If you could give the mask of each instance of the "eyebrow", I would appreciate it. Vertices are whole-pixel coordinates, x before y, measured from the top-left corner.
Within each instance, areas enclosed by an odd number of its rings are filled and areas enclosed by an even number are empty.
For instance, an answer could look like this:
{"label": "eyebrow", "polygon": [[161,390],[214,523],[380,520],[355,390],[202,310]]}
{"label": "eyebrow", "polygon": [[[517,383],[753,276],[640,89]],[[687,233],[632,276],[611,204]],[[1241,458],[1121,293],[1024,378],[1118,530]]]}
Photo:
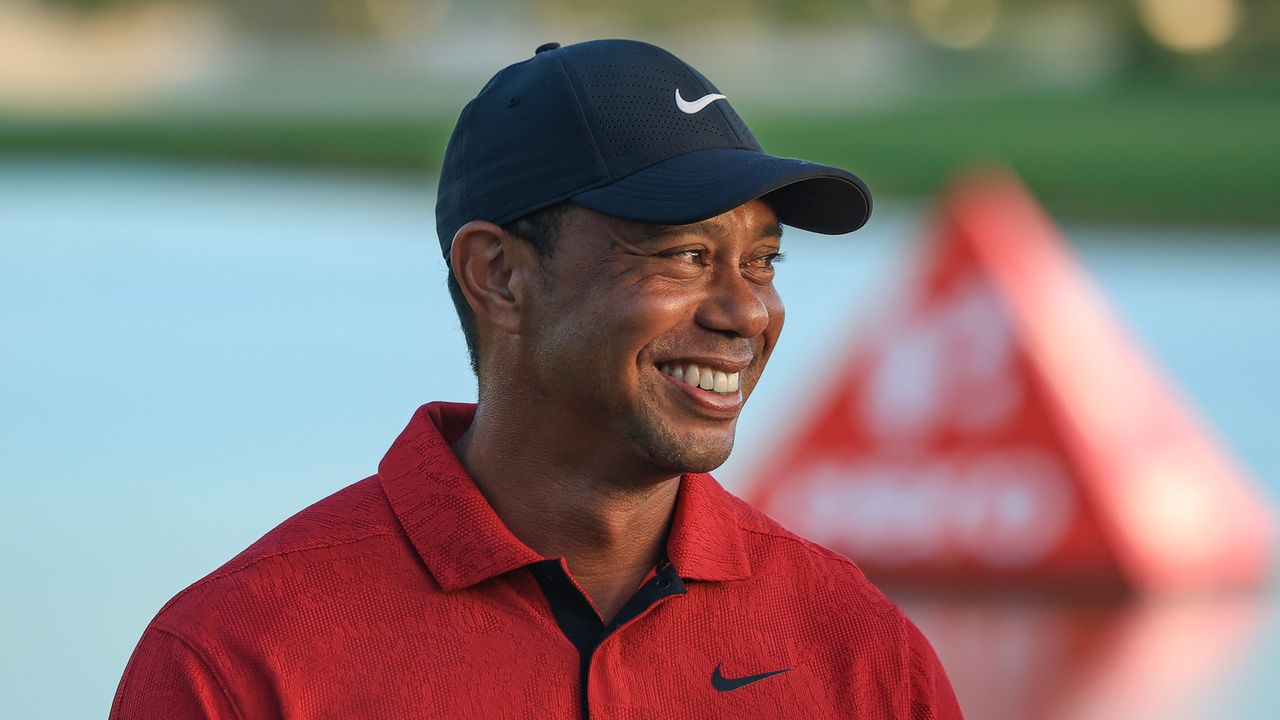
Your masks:
{"label": "eyebrow", "polygon": [[[702,221],[688,224],[670,225],[644,225],[641,232],[643,238],[647,240],[657,240],[668,237],[684,235],[703,235],[714,236],[726,234],[726,229],[723,224],[712,219]],[[774,238],[781,239],[783,232],[783,226],[777,222],[764,224],[758,227],[756,235],[758,239]]]}

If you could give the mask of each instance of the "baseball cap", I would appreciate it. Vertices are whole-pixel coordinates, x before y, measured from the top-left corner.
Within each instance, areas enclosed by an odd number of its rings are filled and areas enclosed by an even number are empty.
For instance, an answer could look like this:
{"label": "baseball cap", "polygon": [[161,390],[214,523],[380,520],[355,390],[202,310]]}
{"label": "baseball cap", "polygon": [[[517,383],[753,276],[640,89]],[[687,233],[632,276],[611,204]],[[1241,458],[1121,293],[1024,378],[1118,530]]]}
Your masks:
{"label": "baseball cap", "polygon": [[871,197],[863,181],[846,170],[766,153],[727,99],[705,76],[666,50],[637,40],[607,39],[562,46],[553,42],[538,47],[531,58],[500,70],[463,109],[447,147],[441,173],[436,209],[438,238],[447,261],[455,232],[470,220],[485,220],[501,225],[565,200],[619,218],[654,224],[670,225],[696,223],[765,195],[782,223],[823,234],[843,234],[860,228],[870,216]]}

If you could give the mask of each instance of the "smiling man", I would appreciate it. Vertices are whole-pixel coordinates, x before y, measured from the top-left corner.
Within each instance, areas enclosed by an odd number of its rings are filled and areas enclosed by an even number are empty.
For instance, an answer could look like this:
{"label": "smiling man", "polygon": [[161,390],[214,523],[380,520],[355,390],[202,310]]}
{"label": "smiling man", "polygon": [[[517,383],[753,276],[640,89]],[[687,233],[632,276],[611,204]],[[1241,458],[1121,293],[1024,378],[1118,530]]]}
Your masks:
{"label": "smiling man", "polygon": [[789,532],[724,490],[708,474],[731,453],[738,414],[758,381],[783,327],[783,305],[773,284],[784,224],[833,235],[857,230],[870,214],[869,194],[859,179],[843,170],[766,155],[724,96],[698,72],[665,51],[643,43],[614,40],[540,47],[532,58],[500,71],[463,111],[446,153],[437,208],[438,233],[450,272],[449,284],[479,381],[478,404],[431,403],[420,409],[380,463],[378,473],[299,513],[165,606],[149,626],[126,670],[111,713],[113,718],[658,718],[959,718],[960,713],[942,668],[921,632],[846,559]]}

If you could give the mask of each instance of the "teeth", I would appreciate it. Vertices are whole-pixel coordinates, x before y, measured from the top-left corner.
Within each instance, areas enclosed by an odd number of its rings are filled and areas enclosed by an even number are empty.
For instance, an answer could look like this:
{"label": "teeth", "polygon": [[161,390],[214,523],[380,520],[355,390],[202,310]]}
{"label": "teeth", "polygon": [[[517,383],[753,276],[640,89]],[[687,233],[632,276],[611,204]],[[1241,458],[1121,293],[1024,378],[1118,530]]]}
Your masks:
{"label": "teeth", "polygon": [[728,373],[710,368],[700,367],[694,364],[683,365],[679,364],[663,363],[659,369],[664,373],[691,386],[722,394],[738,392],[739,386],[739,372]]}

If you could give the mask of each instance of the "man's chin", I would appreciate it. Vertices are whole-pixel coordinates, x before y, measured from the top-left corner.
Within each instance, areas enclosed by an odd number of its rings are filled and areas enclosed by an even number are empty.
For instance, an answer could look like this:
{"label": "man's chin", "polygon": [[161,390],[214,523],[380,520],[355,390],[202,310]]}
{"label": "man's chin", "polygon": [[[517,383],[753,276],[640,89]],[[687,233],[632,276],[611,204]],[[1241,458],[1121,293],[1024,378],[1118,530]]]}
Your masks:
{"label": "man's chin", "polygon": [[628,435],[632,444],[659,474],[671,474],[708,472],[721,466],[729,456],[734,444],[737,417],[713,423],[700,422],[698,418],[675,418],[659,413],[650,412],[630,416],[626,422]]}
{"label": "man's chin", "polygon": [[707,473],[717,469],[725,463],[730,454],[726,452],[713,458],[709,457],[701,457],[692,459],[686,463],[682,473]]}
{"label": "man's chin", "polygon": [[681,442],[668,442],[649,449],[651,458],[664,470],[676,473],[698,473],[709,472],[723,465],[732,451],[734,436],[731,430],[727,434],[704,438],[680,438]]}

